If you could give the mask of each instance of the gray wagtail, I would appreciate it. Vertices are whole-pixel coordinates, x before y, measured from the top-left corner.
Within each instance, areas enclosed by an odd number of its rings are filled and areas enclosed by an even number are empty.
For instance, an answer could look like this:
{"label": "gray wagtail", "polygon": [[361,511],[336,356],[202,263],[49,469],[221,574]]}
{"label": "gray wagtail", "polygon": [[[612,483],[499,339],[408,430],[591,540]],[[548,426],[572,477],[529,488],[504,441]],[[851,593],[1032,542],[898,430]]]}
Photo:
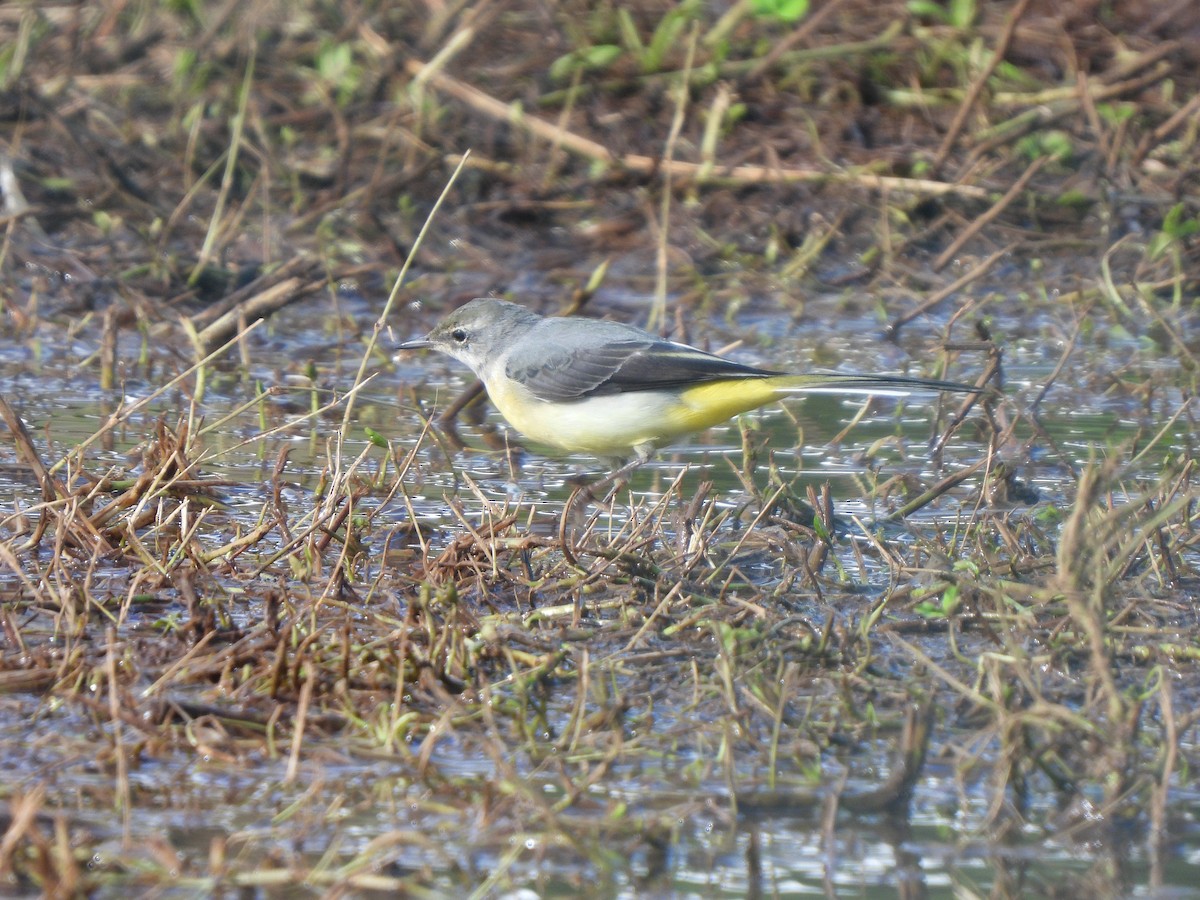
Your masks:
{"label": "gray wagtail", "polygon": [[704,429],[781,398],[811,392],[906,395],[916,390],[978,393],[979,388],[937,380],[902,376],[825,373],[789,374],[744,365],[681,343],[669,341],[630,325],[583,317],[546,317],[512,303],[480,297],[447,315],[426,337],[405,342],[398,349],[435,349],[467,365],[481,380],[493,404],[517,431],[538,442],[568,451],[631,461],[630,469],[649,458],[655,449],[682,435]]}

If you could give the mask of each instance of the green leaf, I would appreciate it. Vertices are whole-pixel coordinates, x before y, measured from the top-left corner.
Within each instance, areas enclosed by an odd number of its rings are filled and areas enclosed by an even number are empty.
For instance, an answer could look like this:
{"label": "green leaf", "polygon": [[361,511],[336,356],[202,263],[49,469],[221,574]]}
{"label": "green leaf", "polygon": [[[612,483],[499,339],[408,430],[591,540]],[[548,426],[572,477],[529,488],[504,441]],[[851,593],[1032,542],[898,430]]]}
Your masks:
{"label": "green leaf", "polygon": [[950,7],[950,24],[960,29],[967,29],[972,25],[976,17],[977,12],[975,0],[951,0]]}
{"label": "green leaf", "polygon": [[943,23],[948,21],[947,10],[934,0],[908,0],[907,9],[912,15],[935,20]]}
{"label": "green leaf", "polygon": [[751,8],[753,15],[759,18],[766,18],[794,24],[807,15],[809,8],[809,0],[751,0]]}
{"label": "green leaf", "polygon": [[1178,203],[1171,208],[1165,216],[1161,230],[1166,234],[1175,239],[1184,238],[1196,233],[1200,228],[1200,222],[1196,219],[1184,219],[1184,203]]}
{"label": "green leaf", "polygon": [[352,51],[349,44],[328,45],[318,54],[317,63],[317,71],[325,81],[332,85],[340,85],[351,69],[352,61]]}
{"label": "green leaf", "polygon": [[1150,240],[1147,245],[1146,256],[1153,261],[1159,259],[1173,242],[1173,238],[1164,232],[1157,232]]}
{"label": "green leaf", "polygon": [[947,616],[951,615],[958,610],[961,605],[961,601],[957,584],[950,584],[943,593],[941,606],[943,614]]}
{"label": "green leaf", "polygon": [[687,10],[682,6],[670,12],[660,21],[640,62],[642,71],[648,73],[660,71],[668,53],[680,44],[684,30],[687,24]]}
{"label": "green leaf", "polygon": [[958,586],[952,583],[947,585],[942,589],[940,601],[924,600],[915,605],[914,610],[917,614],[925,618],[934,619],[946,618],[954,614],[961,605]]}
{"label": "green leaf", "polygon": [[1058,162],[1068,161],[1072,158],[1074,148],[1070,137],[1065,131],[1057,130],[1049,130],[1027,136],[1017,143],[1016,148],[1019,153],[1029,159],[1035,159],[1046,156]]}
{"label": "green leaf", "polygon": [[623,7],[619,7],[616,12],[618,26],[623,44],[628,50],[636,55],[640,55],[644,51],[644,46],[635,23],[629,11]]}
{"label": "green leaf", "polygon": [[1097,105],[1097,111],[1101,118],[1108,124],[1115,127],[1130,119],[1136,110],[1136,105],[1129,102],[1118,102],[1116,103],[1105,103]]}
{"label": "green leaf", "polygon": [[1057,130],[1044,132],[1042,144],[1045,153],[1057,161],[1067,161],[1073,156],[1073,144],[1070,137],[1065,131]]}
{"label": "green leaf", "polygon": [[577,50],[556,59],[549,68],[549,76],[556,81],[569,81],[576,70],[597,70],[606,68],[622,55],[624,51],[621,46],[612,44],[599,44]]}
{"label": "green leaf", "polygon": [[1055,198],[1056,205],[1066,208],[1085,208],[1093,205],[1095,201],[1091,196],[1079,189],[1075,188],[1068,188]]}
{"label": "green leaf", "polygon": [[827,543],[832,543],[832,537],[825,525],[825,524],[819,515],[814,515],[812,525],[813,530],[819,538]]}

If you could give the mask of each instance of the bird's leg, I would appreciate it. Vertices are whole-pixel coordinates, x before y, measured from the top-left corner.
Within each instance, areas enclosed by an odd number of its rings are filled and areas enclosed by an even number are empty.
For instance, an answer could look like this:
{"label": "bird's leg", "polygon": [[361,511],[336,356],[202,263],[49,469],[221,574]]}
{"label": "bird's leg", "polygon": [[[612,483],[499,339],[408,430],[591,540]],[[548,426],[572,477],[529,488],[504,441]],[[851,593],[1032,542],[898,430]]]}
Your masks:
{"label": "bird's leg", "polygon": [[577,505],[586,505],[602,496],[606,499],[627,484],[632,473],[648,461],[652,456],[655,448],[651,443],[634,446],[635,456],[605,476],[593,482],[580,482],[568,501],[566,509],[570,512]]}
{"label": "bird's leg", "polygon": [[572,564],[576,562],[572,548],[568,539],[572,524],[579,528],[583,526],[586,520],[583,513],[587,505],[602,496],[606,502],[628,484],[631,474],[651,458],[655,449],[653,444],[645,443],[634,447],[635,456],[606,476],[590,483],[585,482],[578,484],[566,502],[560,522],[559,538],[564,553]]}

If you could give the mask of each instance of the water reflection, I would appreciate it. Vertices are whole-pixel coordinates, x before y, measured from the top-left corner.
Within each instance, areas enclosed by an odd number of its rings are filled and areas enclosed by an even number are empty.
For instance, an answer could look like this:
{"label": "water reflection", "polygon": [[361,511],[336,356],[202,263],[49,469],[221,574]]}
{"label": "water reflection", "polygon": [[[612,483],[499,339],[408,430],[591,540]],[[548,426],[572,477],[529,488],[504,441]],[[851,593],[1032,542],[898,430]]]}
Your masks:
{"label": "water reflection", "polygon": [[[824,808],[792,816],[730,817],[725,782],[682,775],[680,769],[707,757],[680,739],[660,771],[652,754],[612,773],[575,842],[566,846],[525,823],[528,844],[511,845],[512,822],[489,827],[479,810],[509,791],[493,760],[468,754],[448,736],[430,756],[444,793],[388,769],[409,770],[373,748],[310,734],[299,782],[288,781],[285,759],[243,749],[233,724],[198,711],[216,698],[197,690],[187,726],[195,756],[146,753],[130,780],[140,797],[134,837],[167,835],[172,847],[203,860],[218,845],[249,855],[285,852],[312,866],[327,852],[342,861],[366,851],[383,835],[400,833],[375,859],[389,873],[428,872],[432,889],[458,893],[506,860],[517,879],[552,893],[599,887],[603,893],[764,896],[811,893],[904,896],[1047,893],[1094,886],[1096,894],[1152,881],[1195,895],[1189,851],[1154,855],[1144,835],[1091,834],[1084,840],[1017,831],[1008,845],[978,837],[988,830],[983,788],[931,777],[917,790],[912,821],[841,815],[823,820]],[[309,509],[327,477],[339,415],[303,418],[334,389],[345,389],[357,364],[354,345],[339,347],[300,327],[297,340],[279,338],[259,348],[249,374],[216,369],[199,401],[180,389],[136,414],[87,453],[89,469],[137,471],[142,444],[160,417],[223,424],[202,435],[200,468],[208,478],[221,479],[219,516],[229,533],[255,524],[277,485],[283,509]],[[364,491],[362,510],[381,510],[400,529],[412,514],[427,544],[395,531],[371,548],[385,565],[385,551],[436,555],[462,533],[462,521],[487,522],[497,509],[519,511],[523,533],[551,536],[577,476],[598,471],[593,459],[545,457],[535,448],[491,451],[471,426],[462,428],[469,448],[458,452],[426,435],[418,408],[439,409],[465,385],[459,372],[422,365],[385,372],[358,401],[354,432],[341,450],[348,460],[367,450],[364,485],[396,463],[383,450],[373,451],[364,425],[384,435],[401,457],[421,444],[400,500],[380,486]],[[749,417],[749,441],[757,453],[756,484],[771,464],[798,495],[829,482],[839,515],[867,523],[894,507],[890,498],[873,493],[890,477],[927,481],[978,461],[988,451],[978,435],[964,428],[937,460],[927,453],[938,409],[938,398],[878,401],[862,416],[859,402],[819,395]],[[0,768],[15,774],[10,790],[44,783],[81,824],[103,838],[119,840],[112,818],[111,777],[96,769],[93,741],[77,746],[61,736],[103,730],[80,711],[16,693],[0,695]],[[1053,391],[1040,408],[1044,433],[1022,426],[1012,440],[1030,447],[1013,458],[1036,503],[1059,504],[1074,490],[1073,470],[1101,449],[1145,439],[1172,416],[1177,396],[1160,397],[1151,409],[1118,395]],[[100,391],[80,362],[91,351],[84,345],[55,355],[25,343],[0,345],[0,390],[14,398],[50,463],[92,436],[113,410],[154,389],[146,371],[112,391]],[[678,480],[677,497],[692,498],[707,481],[734,545],[750,511],[738,472],[746,465],[742,431],[732,423],[665,450],[638,474],[597,533],[619,535],[631,517],[645,516]],[[117,623],[139,633],[171,628],[187,609],[173,589],[163,586]],[[844,592],[862,591],[862,608],[835,611],[852,623],[889,579],[887,565],[846,552]],[[1017,344],[1008,370],[1014,402],[1029,402],[1052,367],[1041,350]],[[951,523],[976,508],[977,478],[911,519],[916,528]],[[0,444],[0,494],[27,508],[40,496],[6,442]],[[845,327],[825,324],[815,334],[847,368],[880,368]],[[768,591],[778,583],[780,554],[747,547],[738,571]],[[627,803],[657,829],[597,838],[593,822]],[[655,698],[654,726],[659,734],[688,734],[697,711]],[[231,603],[230,630],[249,630],[269,615],[261,602]],[[531,785],[550,795],[563,789],[546,761],[520,760]],[[1195,449],[1191,425],[1183,419],[1164,436],[1156,455]],[[550,732],[561,733],[572,723],[569,702],[548,703],[540,718]],[[815,597],[795,595],[777,601],[816,621],[831,613]],[[1192,824],[1200,808],[1193,796],[1180,806],[1182,847],[1200,844]],[[821,761],[826,770],[872,767],[831,750]],[[98,571],[98,583],[119,596],[125,573]],[[225,418],[272,383],[286,389]],[[402,618],[407,597],[387,597],[387,615]],[[49,644],[64,640],[48,616],[44,636]],[[587,627],[602,628],[608,621],[588,607]],[[2,570],[1,590],[19,591],[19,582]],[[671,516],[662,516],[664,541],[674,540]],[[735,774],[750,781],[762,775],[752,764]],[[320,370],[315,382],[301,370],[311,360]],[[271,536],[260,550],[265,556],[282,544]]]}

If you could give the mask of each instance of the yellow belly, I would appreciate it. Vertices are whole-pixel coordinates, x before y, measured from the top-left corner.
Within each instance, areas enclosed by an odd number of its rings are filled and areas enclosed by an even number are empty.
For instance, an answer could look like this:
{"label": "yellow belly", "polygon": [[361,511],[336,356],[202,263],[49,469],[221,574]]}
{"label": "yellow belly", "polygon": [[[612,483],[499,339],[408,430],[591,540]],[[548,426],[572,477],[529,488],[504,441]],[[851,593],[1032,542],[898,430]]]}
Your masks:
{"label": "yellow belly", "polygon": [[530,439],[571,452],[587,453],[598,456],[623,456],[643,447],[660,445],[680,436],[707,428],[776,399],[778,391],[769,378],[711,382],[679,390],[636,391],[587,398],[570,402],[549,402],[538,399],[512,382],[489,386],[489,397],[510,425]]}

